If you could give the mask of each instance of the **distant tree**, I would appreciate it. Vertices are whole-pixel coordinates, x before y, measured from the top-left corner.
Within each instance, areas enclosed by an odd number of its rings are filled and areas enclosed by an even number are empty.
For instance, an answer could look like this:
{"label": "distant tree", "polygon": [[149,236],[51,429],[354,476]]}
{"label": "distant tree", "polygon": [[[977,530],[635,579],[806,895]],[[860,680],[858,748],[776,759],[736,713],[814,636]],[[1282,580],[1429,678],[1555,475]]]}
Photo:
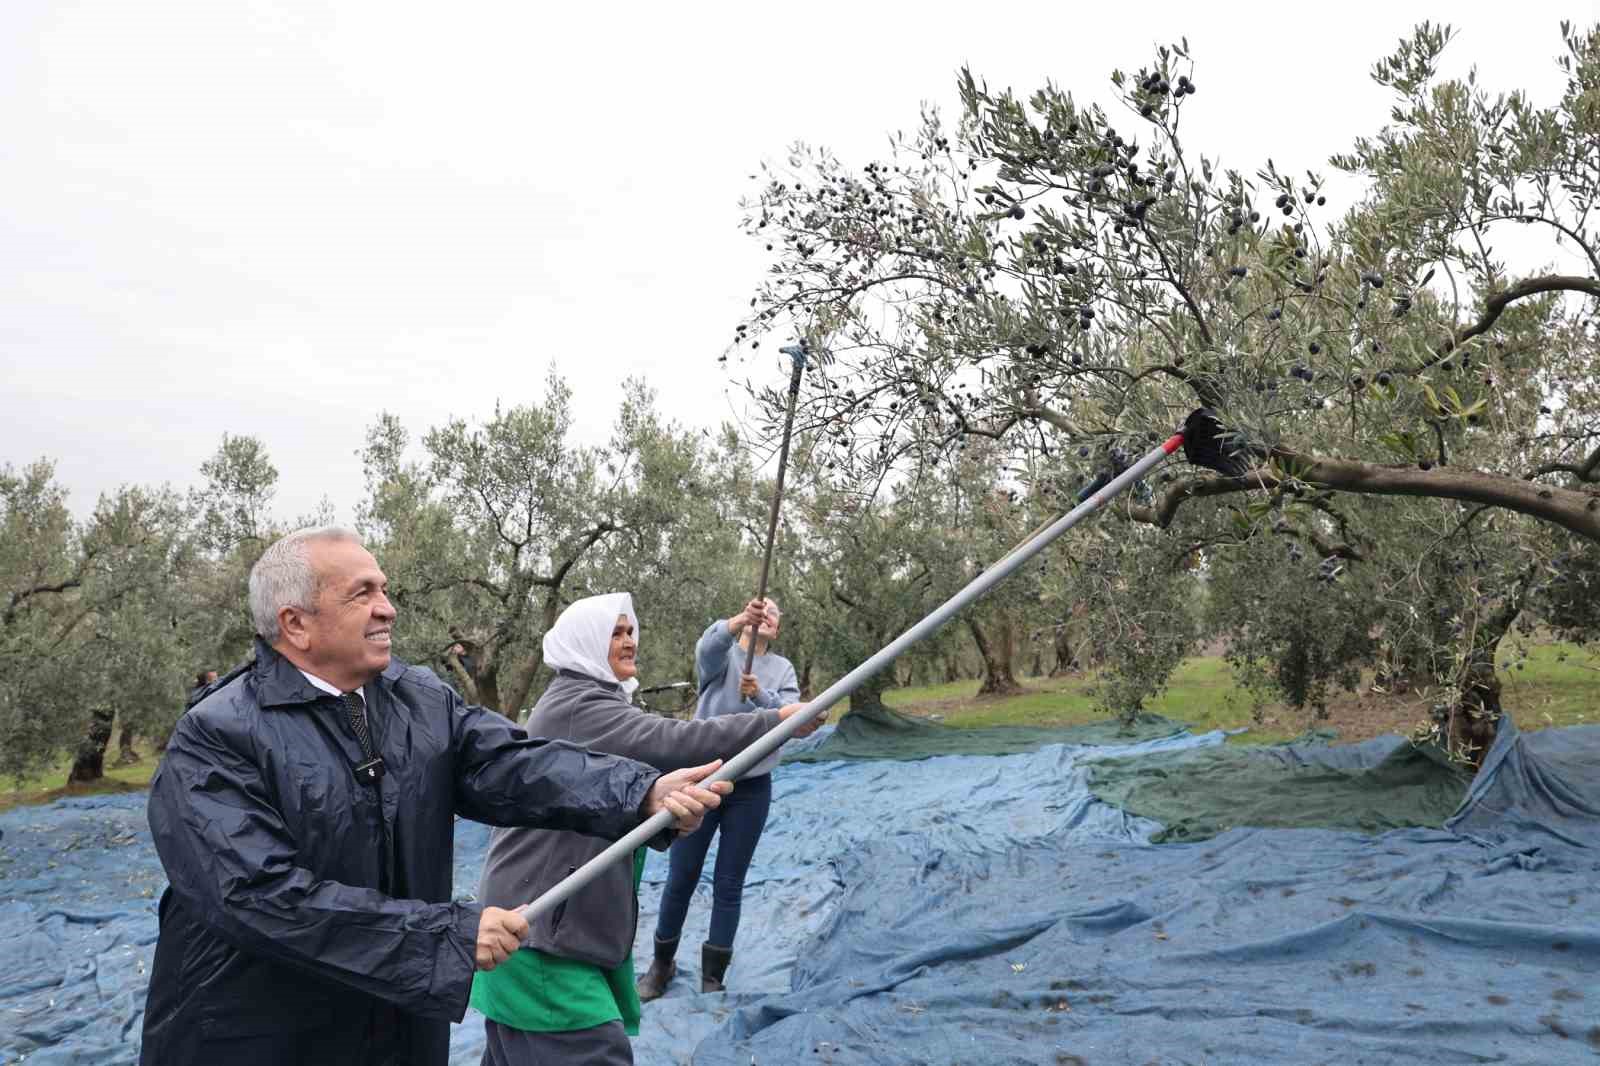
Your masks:
{"label": "distant tree", "polygon": [[178,498],[169,492],[126,487],[101,499],[89,521],[74,524],[50,464],[42,460],[20,471],[0,466],[0,598],[0,773],[17,779],[45,767],[65,752],[73,754],[68,783],[90,782],[102,776],[106,745],[119,710],[128,729],[159,718],[176,719],[182,699],[181,645],[173,639],[172,564],[186,533],[186,516]]}
{"label": "distant tree", "polygon": [[[632,592],[644,637],[639,650],[640,677],[648,684],[695,681],[694,648],[709,623],[735,614],[756,590],[771,485],[754,477],[745,441],[729,425],[715,438],[664,421],[654,408],[654,396],[639,383],[628,388],[608,450],[607,467],[619,470],[628,500],[621,512],[629,516],[626,529],[600,543],[582,568],[581,582],[594,592],[624,587]],[[768,592],[781,602],[791,582],[782,555],[776,561]],[[780,641],[791,652],[804,628],[786,629]],[[779,551],[786,554],[792,542],[780,527]]]}
{"label": "distant tree", "polygon": [[126,487],[101,500],[82,535],[82,552],[94,560],[82,591],[79,627],[68,636],[77,645],[72,693],[80,699],[78,714],[87,712],[88,724],[75,748],[67,783],[87,782],[103,777],[105,753],[113,718],[119,718],[125,732],[164,736],[181,712],[188,663],[193,659],[178,618],[183,601],[175,580],[177,559],[184,550],[188,519],[180,499],[169,491]]}
{"label": "distant tree", "polygon": [[418,661],[440,663],[467,698],[515,717],[542,685],[542,637],[569,601],[594,592],[633,588],[650,630],[641,648],[641,666],[664,665],[675,680],[692,663],[692,639],[717,611],[730,611],[718,589],[720,558],[736,559],[737,531],[730,537],[715,521],[719,490],[711,482],[696,438],[660,420],[642,383],[624,383],[615,437],[604,447],[585,447],[572,442],[571,389],[552,373],[542,403],[500,408],[481,427],[454,419],[422,435],[420,460],[407,458],[410,434],[394,416],[385,415],[371,428],[363,455],[369,491],[359,519],[390,577],[393,597],[402,612],[398,642],[403,653]]}
{"label": "distant tree", "polygon": [[17,780],[48,762],[64,748],[63,722],[83,705],[70,697],[71,667],[61,650],[73,627],[75,597],[85,582],[90,563],[78,549],[78,534],[66,504],[66,490],[55,481],[53,464],[43,459],[21,469],[0,465],[0,772]]}
{"label": "distant tree", "polygon": [[205,485],[192,496],[197,512],[197,530],[205,546],[216,554],[225,554],[247,544],[258,544],[257,556],[280,531],[275,528],[270,513],[279,473],[268,457],[265,445],[258,437],[224,434],[218,450],[200,466]]}
{"label": "distant tree", "polygon": [[[1003,557],[1038,523],[1039,513],[1029,508],[1027,498],[1008,485],[1003,451],[980,439],[971,446],[955,450],[913,482],[932,495],[927,505],[940,516],[946,542],[959,549],[959,556],[943,565],[954,567],[959,583],[948,589],[952,593]],[[982,670],[978,696],[1009,696],[1023,691],[1014,673],[1028,618],[1039,613],[1039,567],[1031,567],[1013,576],[980,603],[964,612],[963,622],[975,645]]]}
{"label": "distant tree", "polygon": [[[877,494],[827,468],[832,459],[821,461],[809,438],[797,450],[797,473],[790,512],[804,570],[798,585],[800,604],[811,622],[817,664],[826,679],[833,680],[855,668],[948,598],[975,572],[967,539],[960,536],[949,481],[932,477],[905,480]],[[851,713],[884,711],[883,693],[897,682],[892,667],[869,679],[851,695]]]}
{"label": "distant tree", "polygon": [[299,526],[332,524],[331,510],[325,502],[321,512],[287,524],[272,511],[279,475],[263,441],[255,437],[224,434],[215,452],[201,466],[202,484],[187,496],[194,535],[187,551],[179,556],[181,599],[178,627],[192,660],[184,672],[191,675],[205,667],[224,673],[249,658],[255,634],[247,603],[249,572],[266,548],[278,537]]}

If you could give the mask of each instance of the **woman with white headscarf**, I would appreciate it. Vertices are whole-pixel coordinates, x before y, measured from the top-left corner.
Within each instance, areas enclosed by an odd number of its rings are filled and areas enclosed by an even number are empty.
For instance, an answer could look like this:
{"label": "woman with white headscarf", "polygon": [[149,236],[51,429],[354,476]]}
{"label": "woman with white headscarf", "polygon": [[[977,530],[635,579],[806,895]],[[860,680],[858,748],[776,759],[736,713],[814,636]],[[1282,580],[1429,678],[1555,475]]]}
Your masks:
{"label": "woman with white headscarf", "polygon": [[[487,1017],[484,1066],[530,1066],[549,1062],[620,1066],[633,1063],[628,1035],[637,1035],[640,1010],[630,956],[638,920],[637,888],[645,856],[641,847],[630,864],[614,864],[574,896],[534,922],[523,947],[497,969],[476,974],[470,1003]],[[645,714],[629,702],[635,680],[639,626],[629,593],[614,593],[581,599],[568,607],[543,639],[544,661],[557,675],[530,713],[525,726],[530,735],[569,741],[595,752],[628,756],[666,771],[695,766],[736,754],[804,705],[686,721]],[[498,829],[493,834],[478,893],[482,905],[516,908],[532,900],[602,851],[608,842],[578,833],[538,829]],[[819,716],[795,735],[812,732],[825,716]]]}

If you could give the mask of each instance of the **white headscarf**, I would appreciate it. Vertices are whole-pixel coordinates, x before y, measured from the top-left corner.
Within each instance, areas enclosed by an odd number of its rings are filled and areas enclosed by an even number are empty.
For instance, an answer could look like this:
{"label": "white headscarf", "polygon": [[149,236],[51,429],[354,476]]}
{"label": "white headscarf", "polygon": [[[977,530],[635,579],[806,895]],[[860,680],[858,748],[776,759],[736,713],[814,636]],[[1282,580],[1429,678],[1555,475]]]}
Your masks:
{"label": "white headscarf", "polygon": [[619,616],[626,616],[633,625],[635,643],[639,641],[640,629],[629,592],[620,592],[587,597],[576,601],[565,609],[543,639],[544,662],[553,670],[570,670],[604,682],[621,684],[629,697],[639,685],[637,677],[623,681],[616,676],[609,663],[609,650],[612,634]]}

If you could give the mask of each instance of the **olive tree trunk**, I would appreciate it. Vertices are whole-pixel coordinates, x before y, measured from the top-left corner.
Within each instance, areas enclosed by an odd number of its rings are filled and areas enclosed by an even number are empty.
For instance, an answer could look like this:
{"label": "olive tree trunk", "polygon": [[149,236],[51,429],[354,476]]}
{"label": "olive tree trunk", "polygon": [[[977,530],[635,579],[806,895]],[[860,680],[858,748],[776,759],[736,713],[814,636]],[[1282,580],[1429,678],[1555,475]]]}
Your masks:
{"label": "olive tree trunk", "polygon": [[1012,671],[1013,642],[1012,627],[1008,621],[1002,621],[993,627],[993,637],[989,636],[975,618],[968,617],[967,624],[979,651],[984,667],[984,674],[978,695],[983,696],[1015,695],[1023,691]]}
{"label": "olive tree trunk", "polygon": [[98,708],[92,712],[88,729],[74,750],[73,760],[67,779],[68,786],[103,780],[105,755],[112,732],[115,713],[111,708]]}

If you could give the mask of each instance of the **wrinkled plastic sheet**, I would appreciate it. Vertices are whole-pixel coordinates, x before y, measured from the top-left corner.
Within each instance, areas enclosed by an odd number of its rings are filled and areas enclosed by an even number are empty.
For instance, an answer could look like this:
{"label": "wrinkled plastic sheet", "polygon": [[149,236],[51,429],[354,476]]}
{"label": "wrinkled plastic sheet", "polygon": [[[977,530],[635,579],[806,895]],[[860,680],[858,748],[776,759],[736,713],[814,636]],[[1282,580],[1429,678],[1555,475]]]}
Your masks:
{"label": "wrinkled plastic sheet", "polygon": [[908,761],[944,755],[1006,755],[1032,752],[1051,744],[1124,746],[1144,741],[1172,737],[1187,732],[1187,725],[1152,713],[1141,713],[1129,721],[1107,718],[1099,721],[1063,726],[1004,726],[969,728],[952,727],[927,719],[886,709],[873,711],[851,711],[842,717],[835,728],[783,746],[784,763],[882,759]]}
{"label": "wrinkled plastic sheet", "polygon": [[1207,839],[1232,826],[1276,828],[1343,828],[1371,832],[1414,827],[1441,828],[1467,796],[1470,778],[1431,749],[1419,747],[1399,736],[1385,736],[1350,745],[1309,744],[1213,747],[1149,757],[1108,758],[1096,762],[1090,776],[1090,790],[1101,800],[1164,824],[1155,842]]}
{"label": "wrinkled plastic sheet", "polygon": [[[730,1007],[748,998],[788,992],[793,964],[806,942],[821,932],[842,891],[829,860],[868,836],[913,832],[947,839],[952,848],[978,850],[999,843],[1021,846],[1048,834],[1069,840],[1134,839],[1159,828],[1090,799],[1078,751],[1059,747],[1004,759],[965,756],[920,763],[839,763],[781,769],[775,778],[775,808],[748,882],[734,975],[740,994],[677,999],[698,984],[698,947],[685,946],[680,958],[686,977],[673,985],[674,1011],[648,1009],[635,1056],[640,1063],[686,1062],[696,1043],[727,1018]],[[125,1066],[136,1063],[145,994],[157,933],[157,904],[166,882],[146,826],[144,795],[69,798],[44,807],[19,808],[0,816],[0,1064]],[[488,839],[486,827],[460,820],[456,836],[456,886],[463,899],[476,888]],[[667,861],[651,851],[642,888],[637,957],[646,959]],[[482,1018],[471,1012],[452,1032],[452,1064],[477,1063],[483,1046]],[[699,945],[708,924],[713,849],[683,937],[685,945]],[[1222,741],[1218,734],[1153,741],[1142,749],[1153,751]]]}
{"label": "wrinkled plastic sheet", "polygon": [[[1519,734],[1508,722],[1461,810],[1443,829],[1403,829],[1375,835],[1318,829],[1231,829],[1204,843],[1148,844],[1164,826],[1095,800],[1087,785],[1093,759],[1217,747],[1222,735],[1168,737],[1125,748],[1049,746],[1027,754],[785,765],[776,772],[774,811],[749,879],[728,994],[698,995],[698,947],[707,927],[712,853],[684,932],[679,975],[664,999],[646,1006],[635,1061],[648,1064],[885,1063],[1213,1064],[1224,1063],[1582,1063],[1600,1059],[1600,726]],[[163,878],[145,827],[142,795],[64,801],[0,815],[0,1063],[134,1063]],[[476,885],[488,831],[463,821],[457,827],[457,891]],[[666,857],[652,853],[646,869],[635,957],[646,960]],[[482,1047],[482,1020],[472,1015],[452,1032],[452,1064],[477,1063]]]}
{"label": "wrinkled plastic sheet", "polygon": [[135,1063],[149,969],[157,933],[156,905],[166,881],[149,838],[143,794],[62,800],[45,807],[21,808],[0,816],[0,1044],[0,1063],[13,1063],[25,1056],[30,1066],[67,1066]]}
{"label": "wrinkled plastic sheet", "polygon": [[1442,829],[1403,829],[1372,835],[1316,829],[1233,829],[1200,844],[1064,843],[1051,838],[975,852],[944,848],[937,836],[914,834],[865,840],[833,860],[841,894],[826,926],[801,952],[788,994],[744,1004],[700,1044],[692,1061],[700,1066],[808,1061],[833,1063],[1061,1063],[1119,1066],[1238,1063],[1581,1063],[1600,1058],[1600,727],[1519,734],[1508,718],[1462,810]]}

